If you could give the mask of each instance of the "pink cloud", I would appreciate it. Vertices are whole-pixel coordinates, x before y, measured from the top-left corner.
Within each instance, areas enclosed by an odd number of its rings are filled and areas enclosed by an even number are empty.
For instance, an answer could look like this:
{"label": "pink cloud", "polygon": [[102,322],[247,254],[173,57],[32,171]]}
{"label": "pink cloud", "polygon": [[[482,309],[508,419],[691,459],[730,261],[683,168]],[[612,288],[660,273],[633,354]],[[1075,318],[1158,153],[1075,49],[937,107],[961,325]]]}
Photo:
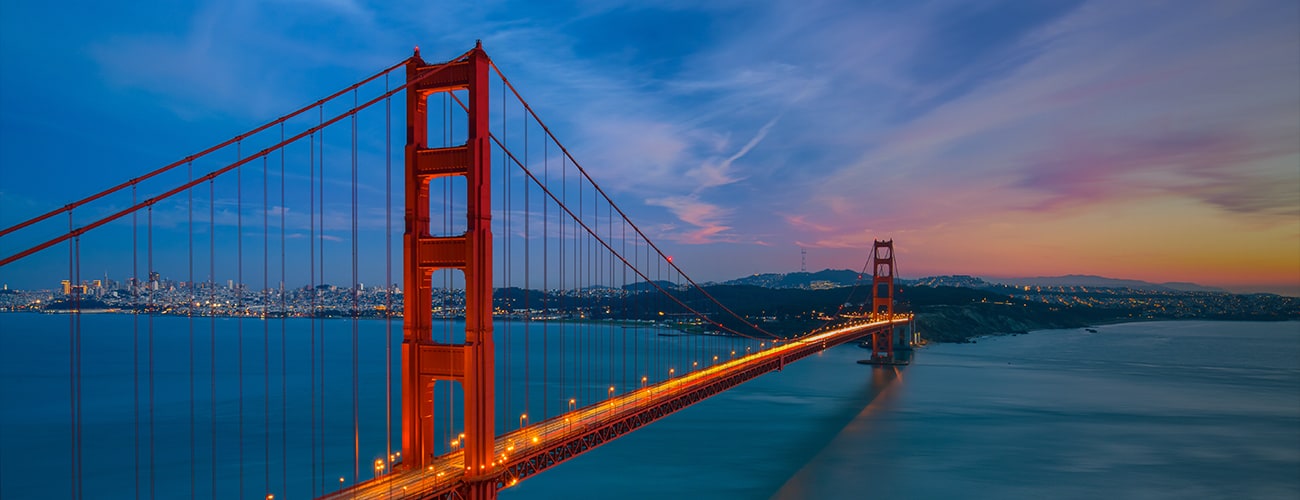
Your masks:
{"label": "pink cloud", "polygon": [[680,220],[695,228],[685,232],[666,232],[663,236],[682,243],[699,244],[734,241],[734,237],[725,233],[732,228],[723,222],[732,212],[713,204],[700,201],[696,196],[692,195],[649,199],[647,204],[666,208]]}
{"label": "pink cloud", "polygon": [[1126,199],[1156,195],[1174,195],[1196,199],[1230,212],[1249,213],[1300,214],[1299,194],[1257,168],[1224,168],[1230,165],[1249,165],[1264,160],[1300,153],[1300,145],[1281,150],[1246,139],[1226,135],[1174,133],[1147,139],[1123,139],[1076,141],[1057,144],[1030,159],[1018,186],[1046,195],[1033,209],[1054,208],[1101,203],[1111,199]]}

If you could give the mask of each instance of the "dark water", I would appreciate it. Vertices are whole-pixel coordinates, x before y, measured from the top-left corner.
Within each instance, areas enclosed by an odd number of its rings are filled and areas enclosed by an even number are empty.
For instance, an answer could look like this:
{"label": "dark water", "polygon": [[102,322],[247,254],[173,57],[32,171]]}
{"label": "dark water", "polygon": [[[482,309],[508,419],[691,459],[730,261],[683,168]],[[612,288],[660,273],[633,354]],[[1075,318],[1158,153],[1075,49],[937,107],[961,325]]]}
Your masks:
{"label": "dark water", "polygon": [[[922,350],[912,366],[890,370],[854,364],[866,353],[852,345],[831,350],[745,384],[508,489],[502,498],[1097,498],[1300,498],[1300,323],[1166,322],[1103,326],[1096,332],[1062,330],[982,340],[975,345],[936,345]],[[311,321],[285,321],[284,397],[281,401],[279,322],[243,321],[245,408],[239,409],[238,321],[198,319],[194,409],[196,429],[191,469],[189,323],[184,317],[155,319],[154,473],[149,475],[148,383],[133,383],[133,363],[147,369],[147,328],[136,328],[130,315],[83,315],[83,483],[90,498],[158,498],[262,498],[267,490],[282,498],[303,498],[352,477],[351,321],[318,322],[316,339],[324,339],[325,378],[293,375],[312,373],[305,345],[311,338]],[[0,318],[0,498],[66,498],[69,494],[68,317],[12,314]],[[383,389],[384,373],[384,345],[384,322],[362,321],[359,371],[362,465],[385,452]],[[662,348],[641,351],[632,363],[597,365],[584,380],[570,361],[549,374],[550,382],[567,375],[565,391],[588,399],[648,368],[689,363],[687,338],[650,335],[639,341]],[[566,352],[584,338],[593,352],[622,351],[618,341],[590,345],[603,334],[569,327],[526,356],[519,326],[506,324],[513,361],[549,356],[553,366],[561,351],[555,338],[567,337]],[[326,440],[314,440],[313,414],[323,405],[313,392],[325,394]],[[521,404],[501,408],[498,426],[509,427]],[[218,362],[211,364],[206,346],[215,340]],[[272,390],[269,406],[259,402],[266,385]],[[529,399],[558,397],[535,388]],[[244,469],[227,464],[238,461],[242,433]],[[129,342],[138,331],[142,338],[138,354]],[[545,401],[532,401],[534,416]]]}

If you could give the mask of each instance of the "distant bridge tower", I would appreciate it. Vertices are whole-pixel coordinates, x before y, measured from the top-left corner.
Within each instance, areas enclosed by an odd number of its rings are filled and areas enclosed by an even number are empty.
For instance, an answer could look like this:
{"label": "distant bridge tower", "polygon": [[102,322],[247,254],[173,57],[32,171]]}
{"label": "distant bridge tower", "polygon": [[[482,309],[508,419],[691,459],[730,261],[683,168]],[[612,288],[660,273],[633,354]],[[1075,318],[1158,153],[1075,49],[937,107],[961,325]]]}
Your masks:
{"label": "distant bridge tower", "polygon": [[[872,283],[872,315],[876,320],[893,318],[894,310],[894,270],[895,266],[892,240],[875,240],[872,253],[873,278]],[[893,336],[894,328],[891,326],[872,333],[872,360],[893,360],[894,352],[894,345]]]}
{"label": "distant bridge tower", "polygon": [[[491,231],[488,84],[489,60],[479,44],[465,57],[445,64],[426,65],[417,50],[406,66],[408,82],[418,82],[407,89],[407,144],[405,150],[405,229],[403,239],[404,311],[401,359],[402,415],[402,459],[404,468],[423,468],[434,452],[434,414],[432,404],[432,387],[435,380],[461,382],[464,395],[464,462],[467,480],[460,492],[462,498],[477,499],[495,498],[493,451],[494,440],[494,366],[492,329],[492,236]],[[435,269],[462,269],[465,279],[465,315],[466,335],[464,344],[440,344],[432,341],[432,316],[431,275]],[[428,148],[427,98],[431,93],[468,90],[468,136],[465,145],[443,148]],[[429,234],[429,183],[434,177],[465,176],[467,188],[467,227],[463,235],[434,237]]]}

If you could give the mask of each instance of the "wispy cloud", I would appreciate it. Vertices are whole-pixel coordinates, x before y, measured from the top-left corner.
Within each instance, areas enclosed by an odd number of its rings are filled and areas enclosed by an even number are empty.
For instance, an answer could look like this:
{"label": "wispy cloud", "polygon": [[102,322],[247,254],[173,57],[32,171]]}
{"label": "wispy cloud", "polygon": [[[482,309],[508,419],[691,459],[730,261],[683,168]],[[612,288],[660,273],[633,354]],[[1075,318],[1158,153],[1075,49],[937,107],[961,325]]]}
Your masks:
{"label": "wispy cloud", "polygon": [[[1027,34],[1020,43],[1038,46],[1037,54],[1016,69],[908,121],[858,160],[837,171],[832,187],[882,182],[928,199],[926,192],[945,192],[973,182],[998,188],[996,197],[1039,200],[1035,203],[992,202],[1035,210],[1047,205],[1077,210],[1118,197],[1176,194],[1198,198],[1227,210],[1293,213],[1298,201],[1285,193],[1300,191],[1296,176],[1278,167],[1296,156],[1297,124],[1284,122],[1300,111],[1298,92],[1281,88],[1296,81],[1296,63],[1275,64],[1298,55],[1290,21],[1246,27],[1247,9],[1188,8],[1177,23],[1147,23],[1165,13],[1157,9],[1092,2],[1086,8]],[[1234,26],[1212,41],[1203,38],[1207,28]],[[1267,183],[1281,188],[1258,190]]]}
{"label": "wispy cloud", "polygon": [[662,237],[682,243],[693,244],[702,244],[729,241],[734,241],[735,236],[726,234],[731,227],[725,224],[725,220],[731,215],[731,211],[710,203],[704,202],[694,195],[654,198],[647,200],[648,205],[665,207],[683,222],[693,227],[684,231],[669,230],[662,233]]}

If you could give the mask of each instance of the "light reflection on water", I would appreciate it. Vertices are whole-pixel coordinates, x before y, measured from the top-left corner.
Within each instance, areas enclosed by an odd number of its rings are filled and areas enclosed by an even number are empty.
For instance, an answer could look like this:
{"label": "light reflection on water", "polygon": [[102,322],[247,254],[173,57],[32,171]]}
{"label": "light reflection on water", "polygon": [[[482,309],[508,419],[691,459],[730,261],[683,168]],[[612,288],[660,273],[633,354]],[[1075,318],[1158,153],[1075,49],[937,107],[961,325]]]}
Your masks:
{"label": "light reflection on water", "polygon": [[1081,330],[1059,330],[981,340],[975,345],[935,345],[921,351],[914,364],[896,373],[852,363],[866,352],[843,346],[743,385],[526,482],[510,498],[847,498],[1300,498],[1300,323],[1195,322],[1124,323],[1099,327],[1095,334]]}

